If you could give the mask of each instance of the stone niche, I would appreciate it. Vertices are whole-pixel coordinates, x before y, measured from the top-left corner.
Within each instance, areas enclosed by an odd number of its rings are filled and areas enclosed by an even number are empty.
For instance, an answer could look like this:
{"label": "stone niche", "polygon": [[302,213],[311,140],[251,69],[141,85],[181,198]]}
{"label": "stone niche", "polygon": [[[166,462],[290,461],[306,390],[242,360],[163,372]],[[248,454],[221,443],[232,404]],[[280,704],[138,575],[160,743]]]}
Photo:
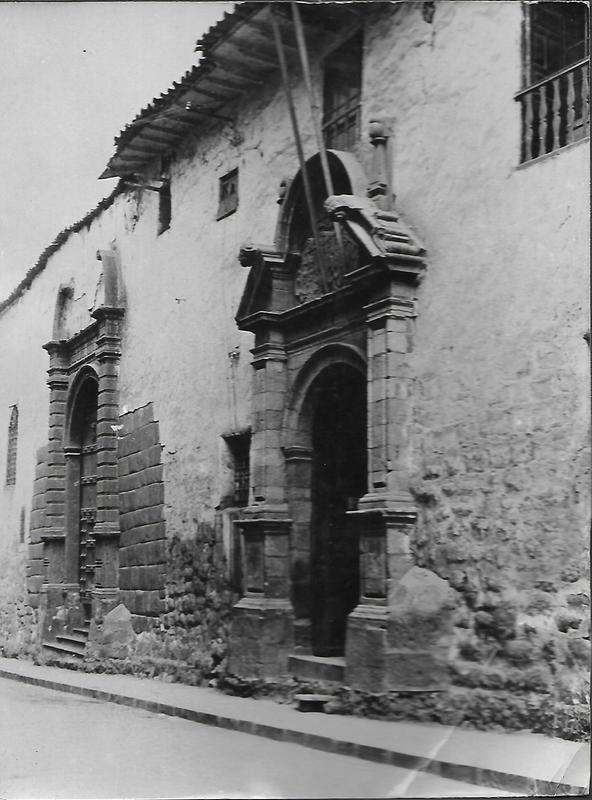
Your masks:
{"label": "stone niche", "polygon": [[[240,263],[251,269],[237,316],[238,327],[255,333],[250,502],[237,523],[243,535],[246,575],[244,596],[234,608],[229,652],[229,671],[247,678],[288,677],[294,658],[331,659],[351,687],[375,691],[441,689],[447,681],[445,668],[450,635],[451,589],[433,573],[414,566],[409,544],[417,513],[408,487],[409,437],[413,375],[411,367],[416,289],[425,268],[423,246],[395,212],[380,175],[369,180],[351,154],[328,150],[334,194],[327,197],[318,154],[306,164],[315,202],[316,227],[310,222],[300,173],[294,178],[283,201],[273,246],[248,244],[240,250]],[[384,148],[386,135],[372,143]],[[382,152],[376,164],[387,164]]]}

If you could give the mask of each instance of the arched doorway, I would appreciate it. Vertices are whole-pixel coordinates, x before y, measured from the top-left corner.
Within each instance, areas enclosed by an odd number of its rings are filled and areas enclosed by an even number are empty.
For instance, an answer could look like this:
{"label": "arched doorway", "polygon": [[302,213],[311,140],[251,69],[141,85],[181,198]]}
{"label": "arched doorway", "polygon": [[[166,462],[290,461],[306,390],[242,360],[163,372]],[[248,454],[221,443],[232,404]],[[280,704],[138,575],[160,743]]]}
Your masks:
{"label": "arched doorway", "polygon": [[349,364],[337,363],[325,368],[312,384],[310,411],[312,455],[311,487],[311,634],[313,655],[321,656],[338,656],[344,653],[347,617],[359,601],[359,547],[357,535],[346,513],[356,508],[358,499],[366,492],[366,380],[362,373]]}
{"label": "arched doorway", "polygon": [[97,447],[96,440],[98,384],[94,376],[89,376],[82,383],[76,395],[71,418],[69,455],[74,457],[77,463],[77,468],[69,469],[70,483],[68,494],[71,500],[78,547],[78,579],[81,605],[86,619],[91,618],[92,604],[92,592],[95,586],[95,572],[97,565],[94,530],[97,508]]}

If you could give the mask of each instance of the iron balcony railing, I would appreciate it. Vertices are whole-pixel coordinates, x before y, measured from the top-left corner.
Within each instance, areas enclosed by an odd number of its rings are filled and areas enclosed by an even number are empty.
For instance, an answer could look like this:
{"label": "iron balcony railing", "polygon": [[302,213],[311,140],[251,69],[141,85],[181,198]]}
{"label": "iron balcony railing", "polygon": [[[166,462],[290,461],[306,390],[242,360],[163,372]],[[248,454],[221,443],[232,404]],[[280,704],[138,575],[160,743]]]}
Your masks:
{"label": "iron balcony railing", "polygon": [[579,140],[589,135],[589,57],[586,57],[530,86],[523,89],[515,95],[515,99],[521,103],[522,111],[522,127],[521,162],[526,162]]}

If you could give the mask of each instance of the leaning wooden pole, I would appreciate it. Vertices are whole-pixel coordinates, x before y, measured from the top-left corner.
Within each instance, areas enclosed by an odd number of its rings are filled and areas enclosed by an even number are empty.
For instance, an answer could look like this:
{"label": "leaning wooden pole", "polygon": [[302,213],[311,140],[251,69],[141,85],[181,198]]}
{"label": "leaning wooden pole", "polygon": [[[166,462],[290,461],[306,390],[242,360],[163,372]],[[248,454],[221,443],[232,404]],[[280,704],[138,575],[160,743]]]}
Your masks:
{"label": "leaning wooden pole", "polygon": [[329,196],[334,194],[333,184],[321,127],[319,120],[320,112],[312,84],[308,55],[303,27],[299,10],[296,2],[290,2],[301,64],[310,107],[317,147],[319,153],[327,192]]}
{"label": "leaning wooden pole", "polygon": [[[327,195],[328,196],[334,195],[334,188],[320,121],[320,108],[317,102],[311,78],[309,61],[303,25],[297,3],[290,3],[306,90],[309,102],[317,147],[320,157]],[[334,221],[333,226],[339,247],[343,255],[343,242],[339,224]]]}
{"label": "leaning wooden pole", "polygon": [[328,292],[328,282],[324,264],[321,257],[320,242],[314,207],[314,202],[300,136],[294,104],[289,82],[289,77],[280,28],[270,4],[269,9],[275,44],[282,77],[282,81],[287,101],[296,147],[312,231],[316,247],[316,259],[321,277],[324,292]]}

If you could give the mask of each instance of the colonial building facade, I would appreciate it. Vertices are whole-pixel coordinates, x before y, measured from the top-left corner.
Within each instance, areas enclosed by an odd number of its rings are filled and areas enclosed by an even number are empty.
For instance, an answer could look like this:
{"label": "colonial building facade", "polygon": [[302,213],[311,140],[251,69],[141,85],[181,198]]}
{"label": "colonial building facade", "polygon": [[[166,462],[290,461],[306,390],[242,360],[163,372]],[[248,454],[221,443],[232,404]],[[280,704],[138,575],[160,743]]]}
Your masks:
{"label": "colonial building facade", "polygon": [[121,179],[108,199],[57,238],[0,308],[0,452],[6,453],[6,476],[0,491],[0,645],[4,653],[163,673],[188,681],[216,680],[225,686],[319,686],[363,704],[378,693],[390,709],[420,718],[494,722],[579,736],[587,712],[589,467],[588,164],[588,8],[582,3],[440,2],[279,4],[241,3],[201,40],[202,61],[123,129],[103,176]]}

